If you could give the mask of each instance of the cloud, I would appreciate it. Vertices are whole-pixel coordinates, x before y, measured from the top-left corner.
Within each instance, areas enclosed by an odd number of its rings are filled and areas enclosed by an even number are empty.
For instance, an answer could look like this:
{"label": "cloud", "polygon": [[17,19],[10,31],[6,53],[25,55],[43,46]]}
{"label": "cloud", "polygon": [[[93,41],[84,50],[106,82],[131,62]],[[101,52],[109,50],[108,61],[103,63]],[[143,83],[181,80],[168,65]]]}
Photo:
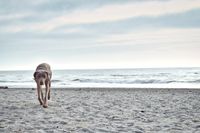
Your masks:
{"label": "cloud", "polygon": [[173,0],[175,1],[161,2],[156,1],[152,2],[141,2],[124,4],[116,5],[109,5],[101,7],[94,10],[86,10],[76,11],[70,14],[66,15],[62,15],[42,24],[37,24],[32,28],[35,29],[41,29],[49,31],[50,30],[56,29],[56,28],[64,25],[75,24],[82,24],[95,23],[104,22],[117,21],[126,19],[134,17],[145,16],[157,16],[167,14],[184,12],[190,10],[197,8],[200,8],[200,4],[199,1],[195,0],[187,1],[181,0],[183,1],[177,0]]}
{"label": "cloud", "polygon": [[117,21],[124,20],[136,17],[147,16],[153,17],[171,14],[174,14],[189,11],[195,9],[200,8],[200,2],[197,0],[173,0],[171,1],[144,1],[138,2],[140,1],[121,4],[111,4],[99,7],[95,9],[83,9],[77,10],[77,9],[69,13],[62,14],[53,18],[51,18],[42,22],[36,22],[36,23],[17,25],[12,27],[7,31],[12,31],[14,28],[13,32],[16,32],[15,28],[16,29],[21,29],[16,31],[24,31],[22,30],[29,31],[38,31],[47,32],[52,31],[60,27],[68,25],[86,24],[90,24],[106,22],[112,22]]}
{"label": "cloud", "polygon": [[86,10],[76,11],[71,14],[59,16],[47,22],[41,24],[37,24],[36,23],[35,28],[41,29],[47,31],[55,29],[58,27],[65,25],[76,24],[88,24],[93,23],[108,22],[117,21],[134,17],[145,16],[157,16],[167,14],[178,13],[187,11],[192,9],[199,8],[200,8],[200,4],[199,1],[183,1],[175,0],[177,1],[161,2],[156,1],[152,2],[141,2],[124,4],[116,5],[112,5],[104,6],[95,10],[91,11],[92,10]]}
{"label": "cloud", "polygon": [[[10,39],[6,39],[7,43],[1,43],[0,55],[2,58],[1,64],[8,64],[0,68],[0,69],[9,68],[9,66],[14,66],[24,64],[24,60],[31,61],[27,63],[32,65],[33,61],[38,62],[45,60],[53,64],[62,64],[63,62],[67,62],[72,65],[64,65],[63,68],[85,68],[84,64],[88,64],[91,68],[112,67],[156,67],[163,66],[161,67],[178,66],[195,66],[199,65],[198,61],[200,56],[199,52],[200,50],[200,44],[199,46],[200,39],[199,37],[200,33],[200,29],[171,29],[166,28],[162,29],[158,29],[134,31],[127,33],[105,35],[104,37],[95,38],[87,39],[81,39],[76,36],[72,39],[64,38],[67,40],[53,39],[52,40],[48,39],[40,38],[39,40],[34,38],[28,38],[24,35],[22,39],[12,41],[12,36]],[[7,62],[14,59],[14,63]],[[181,64],[180,60],[184,60]]]}
{"label": "cloud", "polygon": [[23,13],[18,14],[20,13],[17,13],[13,14],[8,14],[0,15],[0,21],[5,21],[10,20],[8,21],[12,20],[24,18],[30,15],[29,13],[25,13],[21,14]]}
{"label": "cloud", "polygon": [[134,32],[125,33],[121,34],[115,34],[109,35],[106,37],[102,37],[104,38],[97,39],[96,43],[100,45],[98,46],[102,46],[103,44],[110,45],[126,45],[126,44],[130,45],[151,44],[161,46],[164,44],[165,45],[171,45],[175,44],[182,45],[190,45],[196,43],[197,45],[200,40],[199,36],[200,34],[200,28],[181,29],[177,28],[169,29],[171,28],[162,28],[164,29],[160,29],[154,30],[156,29],[150,30],[145,30]]}

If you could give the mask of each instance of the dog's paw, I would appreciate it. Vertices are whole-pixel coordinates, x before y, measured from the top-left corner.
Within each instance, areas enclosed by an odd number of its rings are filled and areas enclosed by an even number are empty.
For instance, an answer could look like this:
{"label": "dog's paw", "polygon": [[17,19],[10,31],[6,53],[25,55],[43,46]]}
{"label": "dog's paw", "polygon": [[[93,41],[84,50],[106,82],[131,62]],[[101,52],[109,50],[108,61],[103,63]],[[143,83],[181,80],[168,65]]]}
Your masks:
{"label": "dog's paw", "polygon": [[43,105],[42,101],[41,103],[40,101],[40,105]]}
{"label": "dog's paw", "polygon": [[44,109],[45,108],[49,107],[47,105],[43,105]]}

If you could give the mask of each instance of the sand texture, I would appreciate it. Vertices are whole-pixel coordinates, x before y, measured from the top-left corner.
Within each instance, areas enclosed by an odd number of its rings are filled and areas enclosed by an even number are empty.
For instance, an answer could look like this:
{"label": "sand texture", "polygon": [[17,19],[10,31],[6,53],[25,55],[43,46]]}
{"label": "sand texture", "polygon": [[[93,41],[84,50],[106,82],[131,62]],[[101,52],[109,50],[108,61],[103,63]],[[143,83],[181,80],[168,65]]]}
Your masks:
{"label": "sand texture", "polygon": [[30,89],[0,89],[0,133],[10,133],[14,132],[19,133],[41,133],[45,132],[50,133],[64,132],[68,133],[72,132],[79,133],[119,133],[127,132],[134,133],[162,132],[169,133],[196,133],[200,132],[200,90],[196,89],[164,89],[166,90],[158,89],[128,89],[124,90],[120,89],[97,89],[93,88],[87,89],[52,89],[52,94],[48,108],[42,108],[37,100],[36,90],[28,88]]}

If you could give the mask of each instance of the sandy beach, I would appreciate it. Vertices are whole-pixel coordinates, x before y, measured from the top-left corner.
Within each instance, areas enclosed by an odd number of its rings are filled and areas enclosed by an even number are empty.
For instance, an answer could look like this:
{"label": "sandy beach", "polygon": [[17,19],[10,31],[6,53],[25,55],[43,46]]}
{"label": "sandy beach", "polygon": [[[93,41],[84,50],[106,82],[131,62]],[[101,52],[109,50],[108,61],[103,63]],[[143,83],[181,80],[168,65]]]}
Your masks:
{"label": "sandy beach", "polygon": [[46,132],[50,133],[59,132],[76,132],[97,133],[95,132],[103,133],[107,132],[111,133],[124,132],[146,133],[146,132],[187,133],[196,133],[200,132],[200,90],[196,89],[138,89],[108,88],[53,88],[51,98],[48,109],[40,106],[37,100],[36,90],[31,88],[24,89],[18,88],[0,89],[0,133],[9,133],[13,132],[20,133],[41,133]]}

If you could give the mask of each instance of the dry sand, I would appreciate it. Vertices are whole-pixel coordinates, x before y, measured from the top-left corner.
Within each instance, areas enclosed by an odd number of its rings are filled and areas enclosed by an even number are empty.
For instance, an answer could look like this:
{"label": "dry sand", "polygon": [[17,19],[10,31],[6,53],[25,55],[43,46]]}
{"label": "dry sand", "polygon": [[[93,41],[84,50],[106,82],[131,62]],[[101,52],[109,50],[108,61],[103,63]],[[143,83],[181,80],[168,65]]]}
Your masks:
{"label": "dry sand", "polygon": [[49,102],[49,108],[44,108],[38,104],[36,93],[36,90],[32,89],[0,89],[0,133],[9,133],[13,132],[22,133],[26,132],[29,133],[40,133],[47,132],[51,133],[62,132],[84,132],[91,133],[95,132],[110,133],[124,132],[137,133],[155,132],[178,133],[196,133],[200,132],[200,90],[190,89],[122,89],[112,88],[114,89],[103,88],[99,89],[95,88],[78,89],[52,89],[52,98]]}

